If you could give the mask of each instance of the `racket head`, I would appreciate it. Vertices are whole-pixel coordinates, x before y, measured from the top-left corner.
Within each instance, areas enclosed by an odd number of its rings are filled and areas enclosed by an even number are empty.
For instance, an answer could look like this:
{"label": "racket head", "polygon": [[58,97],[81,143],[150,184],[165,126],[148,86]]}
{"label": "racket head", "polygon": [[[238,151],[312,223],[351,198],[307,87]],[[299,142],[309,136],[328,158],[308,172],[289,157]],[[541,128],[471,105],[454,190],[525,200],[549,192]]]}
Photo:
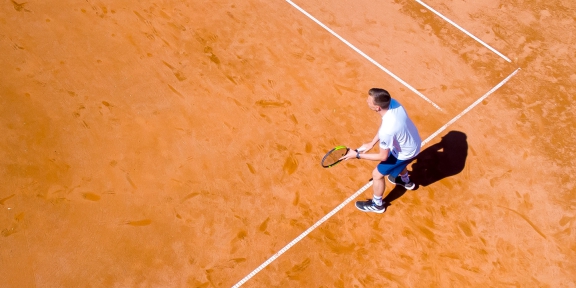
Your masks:
{"label": "racket head", "polygon": [[329,151],[323,158],[321,162],[322,167],[327,168],[331,167],[341,162],[340,158],[347,154],[350,149],[351,148],[349,148],[345,146],[337,146]]}

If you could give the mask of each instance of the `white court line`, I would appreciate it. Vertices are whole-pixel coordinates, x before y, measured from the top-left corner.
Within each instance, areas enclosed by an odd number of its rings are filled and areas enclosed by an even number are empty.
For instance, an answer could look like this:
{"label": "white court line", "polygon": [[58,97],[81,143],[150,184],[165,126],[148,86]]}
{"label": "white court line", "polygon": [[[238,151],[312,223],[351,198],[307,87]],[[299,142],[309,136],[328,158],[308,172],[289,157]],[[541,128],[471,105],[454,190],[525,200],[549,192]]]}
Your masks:
{"label": "white court line", "polygon": [[359,195],[372,186],[372,181],[370,181],[356,192],[355,194],[347,199],[326,215],[314,224],[300,235],[285,246],[266,261],[253,271],[232,287],[235,288],[239,287],[242,285],[259,272],[297,243],[336,213],[340,210],[346,205],[353,200]]}
{"label": "white court line", "polygon": [[454,22],[449,19],[426,4],[420,0],[414,0],[443,19],[454,26],[455,27],[475,40],[484,46],[504,59],[509,62],[511,62],[511,60],[498,51],[487,44],[478,38],[461,27]]}
{"label": "white court line", "polygon": [[429,103],[439,110],[443,110],[439,106],[413,87],[377,62],[346,40],[329,28],[303,9],[291,1],[289,0],[285,0],[287,2],[302,13],[308,17],[341,41],[372,63],[389,75]]}
{"label": "white court line", "polygon": [[422,145],[424,145],[429,141],[435,137],[449,126],[458,120],[490,95],[502,86],[512,78],[520,69],[521,68],[518,68],[503,80],[497,85],[495,86],[485,94],[456,116],[422,142]]}
{"label": "white court line", "polygon": [[[356,198],[371,186],[374,182],[370,181],[351,196],[314,224],[268,259],[262,264],[237,283],[231,288],[238,288],[258,273],[284,253],[331,217],[349,203]],[[463,116],[511,79],[520,69],[519,67],[512,73],[498,84],[452,119],[423,141],[422,142],[422,147]]]}

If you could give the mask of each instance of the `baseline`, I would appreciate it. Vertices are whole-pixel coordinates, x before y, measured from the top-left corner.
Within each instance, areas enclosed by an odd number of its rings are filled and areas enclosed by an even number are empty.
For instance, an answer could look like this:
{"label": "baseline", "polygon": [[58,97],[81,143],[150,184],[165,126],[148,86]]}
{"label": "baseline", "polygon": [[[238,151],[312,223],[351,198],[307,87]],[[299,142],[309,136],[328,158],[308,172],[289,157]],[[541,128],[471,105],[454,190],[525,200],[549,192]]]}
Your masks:
{"label": "baseline", "polygon": [[287,2],[306,16],[312,20],[341,41],[369,61],[386,73],[402,84],[410,90],[439,110],[441,111],[443,110],[439,106],[413,87],[377,62],[366,54],[353,45],[314,17],[306,11],[300,7],[290,0],[284,0]]}
{"label": "baseline", "polygon": [[[371,180],[356,192],[310,227],[297,237],[281,249],[262,264],[234,285],[232,288],[238,288],[249,280],[275,260],[296,244],[314,230],[330,218],[339,211],[346,205],[363,193],[367,189],[372,186],[373,182]],[[451,125],[466,114],[485,99],[511,79],[521,69],[517,67],[517,69],[495,86],[448,122],[420,143],[423,146],[433,139]]]}
{"label": "baseline", "polygon": [[435,10],[431,7],[420,0],[414,0],[432,12],[458,29],[484,46],[490,50],[504,59],[508,62],[512,61],[507,57],[498,51],[469,32],[451,20]]}

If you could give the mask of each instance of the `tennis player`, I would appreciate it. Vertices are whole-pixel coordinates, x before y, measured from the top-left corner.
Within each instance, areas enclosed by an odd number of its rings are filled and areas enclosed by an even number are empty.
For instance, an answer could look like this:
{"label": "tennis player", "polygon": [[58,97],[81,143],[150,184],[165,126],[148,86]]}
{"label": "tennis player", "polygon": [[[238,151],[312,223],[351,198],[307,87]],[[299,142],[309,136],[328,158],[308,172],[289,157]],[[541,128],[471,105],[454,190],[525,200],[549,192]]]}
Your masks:
{"label": "tennis player", "polygon": [[[374,194],[372,199],[365,201],[357,201],[356,206],[360,211],[368,212],[383,213],[386,209],[387,204],[383,202],[383,194],[385,190],[385,174],[390,182],[396,185],[401,185],[409,190],[415,189],[415,184],[410,180],[406,166],[415,158],[420,151],[421,147],[421,139],[417,129],[407,114],[404,108],[399,102],[392,98],[386,90],[378,88],[371,88],[368,93],[367,103],[370,109],[376,112],[381,116],[382,120],[381,126],[371,142],[363,144],[358,150],[363,152],[357,152],[352,149],[342,158],[346,160],[355,158],[375,161],[379,161],[379,163],[372,173]],[[379,153],[366,153],[374,147],[376,143],[379,143]]]}

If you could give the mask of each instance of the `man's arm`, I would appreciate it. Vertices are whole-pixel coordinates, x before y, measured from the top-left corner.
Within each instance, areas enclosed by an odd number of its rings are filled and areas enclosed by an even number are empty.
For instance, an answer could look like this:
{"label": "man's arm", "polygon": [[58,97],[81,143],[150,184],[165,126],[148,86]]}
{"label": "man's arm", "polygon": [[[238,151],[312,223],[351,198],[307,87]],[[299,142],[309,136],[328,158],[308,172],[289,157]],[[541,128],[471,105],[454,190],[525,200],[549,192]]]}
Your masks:
{"label": "man's arm", "polygon": [[372,143],[372,145],[375,145],[379,140],[379,133],[376,133],[375,137],[373,139],[370,143]]}
{"label": "man's arm", "polygon": [[380,161],[386,161],[388,157],[390,150],[391,149],[383,149],[381,148],[379,153],[372,153],[368,154],[356,153],[357,152],[351,150],[351,153],[349,152],[348,154],[353,154],[351,158],[357,158],[356,154],[359,154],[359,159],[363,159],[382,162]]}
{"label": "man's arm", "polygon": [[357,149],[363,153],[364,153],[372,149],[377,142],[378,144],[379,139],[379,135],[377,132],[376,134],[372,141],[364,144],[359,148]]}
{"label": "man's arm", "polygon": [[383,149],[381,148],[379,153],[371,153],[369,154],[356,152],[355,150],[350,150],[346,155],[341,158],[345,160],[352,159],[363,159],[375,161],[386,161],[388,157],[390,150],[391,149]]}
{"label": "man's arm", "polygon": [[[349,159],[364,159],[374,161],[386,161],[389,155],[391,147],[390,145],[393,141],[393,136],[386,134],[383,135],[383,139],[380,139],[378,132],[371,142],[362,145],[358,150],[364,148],[364,150],[359,153],[351,149],[342,159],[348,160]],[[380,145],[380,149],[379,153],[373,153],[367,154],[365,152],[371,149],[376,143],[380,143],[380,141],[389,148],[383,148]],[[385,144],[388,143],[388,145]]]}

